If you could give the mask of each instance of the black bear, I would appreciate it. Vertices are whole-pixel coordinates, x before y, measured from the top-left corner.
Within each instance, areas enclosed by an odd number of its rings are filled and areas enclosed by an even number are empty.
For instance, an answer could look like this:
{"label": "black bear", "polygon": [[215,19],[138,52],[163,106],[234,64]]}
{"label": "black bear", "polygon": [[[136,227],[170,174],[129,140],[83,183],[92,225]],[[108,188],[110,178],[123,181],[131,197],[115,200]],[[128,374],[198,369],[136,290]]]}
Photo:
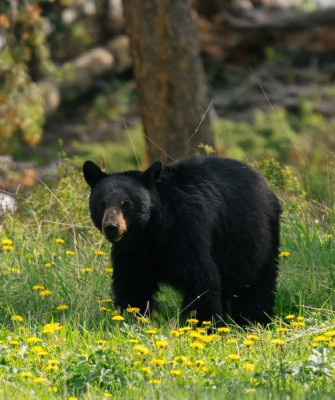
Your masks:
{"label": "black bear", "polygon": [[123,310],[129,306],[139,307],[142,313],[146,311],[161,283],[168,283],[182,293],[184,316],[193,311],[199,321],[210,320],[223,321],[228,316],[238,324],[253,322],[267,323],[273,313],[278,267],[279,228],[280,206],[277,198],[269,188],[261,175],[248,165],[232,159],[210,156],[190,156],[184,160],[164,167],[160,161],[156,161],[144,172],[134,171],[106,174],[92,161],[86,161],[83,167],[84,177],[91,188],[90,211],[93,222],[112,244],[112,260],[114,268],[112,288],[115,305]]}

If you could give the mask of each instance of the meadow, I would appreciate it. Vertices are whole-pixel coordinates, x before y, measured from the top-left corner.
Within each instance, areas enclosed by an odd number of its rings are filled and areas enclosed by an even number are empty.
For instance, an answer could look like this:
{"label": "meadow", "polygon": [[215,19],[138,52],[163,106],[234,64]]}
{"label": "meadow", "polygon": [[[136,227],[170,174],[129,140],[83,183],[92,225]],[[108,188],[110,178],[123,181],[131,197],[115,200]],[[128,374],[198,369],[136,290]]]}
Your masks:
{"label": "meadow", "polygon": [[200,328],[192,318],[183,326],[178,319],[179,295],[169,288],[163,287],[156,300],[158,310],[149,316],[141,316],[135,307],[120,315],[113,305],[109,286],[114,267],[110,263],[110,247],[92,225],[88,212],[88,189],[83,181],[79,161],[63,159],[58,171],[58,179],[48,179],[28,194],[20,195],[20,212],[13,217],[7,217],[0,227],[0,399],[151,399],[333,399],[335,390],[335,267],[334,193],[330,202],[324,203],[311,198],[291,169],[271,160],[260,162],[255,165],[266,177],[281,199],[283,206],[279,283],[276,304],[276,316],[268,327],[254,326],[243,329],[231,323],[217,329],[208,321],[201,321]]}

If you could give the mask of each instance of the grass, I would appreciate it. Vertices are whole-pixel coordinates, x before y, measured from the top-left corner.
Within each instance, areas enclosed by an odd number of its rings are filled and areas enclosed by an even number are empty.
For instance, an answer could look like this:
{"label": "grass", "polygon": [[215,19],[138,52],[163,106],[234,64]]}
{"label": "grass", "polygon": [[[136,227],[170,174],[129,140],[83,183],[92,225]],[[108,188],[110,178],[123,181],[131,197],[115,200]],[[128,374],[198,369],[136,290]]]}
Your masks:
{"label": "grass", "polygon": [[285,211],[282,218],[281,263],[276,309],[276,316],[267,328],[254,326],[244,330],[232,324],[223,331],[217,330],[208,323],[198,329],[191,320],[183,327],[178,322],[178,297],[170,288],[165,288],[157,297],[159,311],[144,319],[133,310],[120,317],[110,299],[110,280],[112,272],[110,263],[109,246],[92,226],[87,213],[87,190],[76,166],[71,163],[60,169],[58,181],[46,186],[42,185],[29,197],[22,200],[20,216],[6,219],[0,235],[0,399],[106,399],[110,398],[181,399],[300,399],[305,398],[332,399],[335,387],[335,266],[334,209],[314,205],[301,194],[301,188],[287,171],[280,170],[272,163],[263,165],[263,170],[271,171],[270,181],[274,186],[280,182],[280,193]]}

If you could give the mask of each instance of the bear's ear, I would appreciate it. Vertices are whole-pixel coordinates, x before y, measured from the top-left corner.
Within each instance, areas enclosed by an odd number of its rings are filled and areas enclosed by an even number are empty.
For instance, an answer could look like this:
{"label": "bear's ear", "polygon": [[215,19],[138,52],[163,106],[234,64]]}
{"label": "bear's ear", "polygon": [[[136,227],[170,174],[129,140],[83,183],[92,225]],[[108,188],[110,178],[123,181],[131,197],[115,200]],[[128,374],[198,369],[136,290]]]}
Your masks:
{"label": "bear's ear", "polygon": [[157,160],[155,160],[148,169],[143,172],[143,176],[146,184],[150,187],[150,186],[154,186],[158,180],[161,174],[163,166],[162,165],[161,161]]}
{"label": "bear's ear", "polygon": [[86,181],[91,188],[92,188],[103,178],[107,176],[107,174],[101,171],[101,169],[92,161],[85,161],[83,165],[83,173]]}

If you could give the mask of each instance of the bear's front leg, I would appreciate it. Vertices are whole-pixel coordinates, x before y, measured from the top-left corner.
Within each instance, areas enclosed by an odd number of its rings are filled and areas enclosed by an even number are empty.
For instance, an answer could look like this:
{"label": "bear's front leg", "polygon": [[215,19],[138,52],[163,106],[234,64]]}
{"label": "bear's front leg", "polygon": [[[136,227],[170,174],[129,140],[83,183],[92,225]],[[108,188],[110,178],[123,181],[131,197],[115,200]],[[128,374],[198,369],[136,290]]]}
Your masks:
{"label": "bear's front leg", "polygon": [[122,311],[129,307],[138,307],[142,315],[148,314],[152,306],[153,294],[157,291],[158,287],[157,284],[148,277],[142,274],[136,273],[136,270],[131,273],[125,269],[120,268],[120,270],[114,268],[112,284],[112,295],[115,307],[120,308]]}

